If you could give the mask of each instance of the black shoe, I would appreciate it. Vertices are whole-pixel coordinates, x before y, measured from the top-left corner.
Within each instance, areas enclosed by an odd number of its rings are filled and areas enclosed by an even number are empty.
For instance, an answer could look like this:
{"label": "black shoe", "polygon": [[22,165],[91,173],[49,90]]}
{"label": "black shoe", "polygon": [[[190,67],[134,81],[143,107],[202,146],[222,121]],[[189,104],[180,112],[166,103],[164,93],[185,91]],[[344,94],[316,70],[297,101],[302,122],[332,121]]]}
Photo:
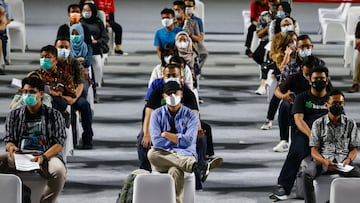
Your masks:
{"label": "black shoe", "polygon": [[193,168],[193,172],[198,174],[200,178],[201,181],[204,182],[205,182],[209,174],[210,166],[206,161],[200,161],[196,163],[194,163]]}
{"label": "black shoe", "polygon": [[245,52],[246,55],[251,58],[253,57],[253,53],[252,52],[248,47]]}
{"label": "black shoe", "polygon": [[117,50],[114,50],[115,53],[121,55],[125,54],[124,53],[121,49]]}
{"label": "black shoe", "polygon": [[89,150],[93,149],[93,145],[91,144],[92,145],[88,144],[84,144],[86,145],[78,146],[77,149],[82,150]]}
{"label": "black shoe", "polygon": [[278,185],[278,187],[274,192],[269,195],[269,198],[275,201],[279,201],[286,200],[288,197],[288,195],[284,188],[280,185]]}
{"label": "black shoe", "polygon": [[4,61],[5,65],[10,65],[10,63],[6,58]]}

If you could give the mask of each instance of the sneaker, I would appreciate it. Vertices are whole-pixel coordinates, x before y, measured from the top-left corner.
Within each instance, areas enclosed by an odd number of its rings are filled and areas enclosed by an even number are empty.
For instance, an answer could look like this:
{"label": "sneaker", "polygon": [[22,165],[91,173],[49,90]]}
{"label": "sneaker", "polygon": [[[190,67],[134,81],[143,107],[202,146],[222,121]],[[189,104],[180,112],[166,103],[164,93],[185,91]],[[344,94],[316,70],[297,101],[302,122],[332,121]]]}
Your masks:
{"label": "sneaker", "polygon": [[5,65],[10,65],[10,63],[6,58],[4,61]]}
{"label": "sneaker", "polygon": [[272,122],[270,121],[266,121],[261,127],[260,129],[265,130],[270,130],[272,127]]}
{"label": "sneaker", "polygon": [[204,161],[200,161],[195,163],[194,162],[193,168],[193,172],[198,174],[200,178],[200,179],[204,183],[207,178],[209,174],[210,166],[211,165],[207,163],[209,162]]}
{"label": "sneaker", "polygon": [[348,93],[354,93],[359,91],[359,85],[357,84],[353,84],[352,86],[348,91]]}
{"label": "sneaker", "polygon": [[266,88],[261,86],[254,92],[258,95],[262,95],[266,93]]}
{"label": "sneaker", "polygon": [[121,55],[125,54],[124,53],[121,49],[117,50],[114,50],[115,53]]}
{"label": "sneaker", "polygon": [[216,157],[212,158],[209,158],[209,166],[210,164],[209,169],[211,170],[215,168],[216,168],[220,167],[223,162],[223,158],[221,157]]}
{"label": "sneaker", "polygon": [[277,190],[276,190],[272,193],[269,195],[269,198],[275,201],[280,201],[285,200],[289,197],[286,196],[288,195],[284,189],[281,185],[279,185]]}
{"label": "sneaker", "polygon": [[289,148],[289,145],[287,141],[285,140],[281,140],[273,149],[274,152],[287,152]]}

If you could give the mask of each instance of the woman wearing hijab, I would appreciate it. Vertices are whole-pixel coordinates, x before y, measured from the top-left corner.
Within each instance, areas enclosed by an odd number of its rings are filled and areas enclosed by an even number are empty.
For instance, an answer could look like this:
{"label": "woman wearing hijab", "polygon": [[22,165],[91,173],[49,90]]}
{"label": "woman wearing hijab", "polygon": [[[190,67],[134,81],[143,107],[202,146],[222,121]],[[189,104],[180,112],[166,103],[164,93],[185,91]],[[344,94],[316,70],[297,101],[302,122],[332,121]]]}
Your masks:
{"label": "woman wearing hijab", "polygon": [[175,44],[177,48],[179,56],[183,57],[188,65],[192,68],[190,69],[194,69],[196,54],[193,50],[192,44],[192,40],[187,33],[188,32],[182,31],[178,33],[177,34],[175,38]]}
{"label": "woman wearing hijab", "polygon": [[70,28],[70,43],[71,47],[70,56],[76,58],[85,68],[89,69],[90,66],[92,61],[92,47],[89,47],[84,41],[84,32],[83,28],[81,24],[73,24]]}
{"label": "woman wearing hijab", "polygon": [[96,17],[97,13],[97,10],[94,4],[89,3],[85,3],[82,8],[82,17],[80,21],[82,25],[86,26],[90,33],[92,40],[92,48],[93,52],[92,61],[92,67],[94,71],[94,75],[95,83],[97,83],[97,86],[100,87],[102,82],[103,72],[103,68],[104,64],[102,58],[104,53],[109,50],[105,50],[107,46],[107,43],[109,39],[107,32],[103,23],[100,19]]}

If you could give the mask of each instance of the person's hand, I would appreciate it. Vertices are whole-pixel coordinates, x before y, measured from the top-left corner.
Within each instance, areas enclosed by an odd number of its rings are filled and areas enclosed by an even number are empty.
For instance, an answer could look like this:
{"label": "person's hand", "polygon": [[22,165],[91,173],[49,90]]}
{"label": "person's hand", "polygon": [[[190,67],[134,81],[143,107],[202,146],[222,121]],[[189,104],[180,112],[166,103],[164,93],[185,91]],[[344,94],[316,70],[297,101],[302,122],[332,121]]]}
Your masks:
{"label": "person's hand", "polygon": [[9,158],[10,160],[14,161],[14,153],[20,150],[19,149],[19,148],[14,145],[12,145],[8,148],[8,152]]}
{"label": "person's hand", "polygon": [[151,145],[151,137],[148,133],[146,136],[145,132],[141,143],[144,148],[149,148]]}
{"label": "person's hand", "polygon": [[325,164],[324,164],[327,168],[329,171],[336,171],[337,170],[337,166],[330,160],[326,159],[325,162]]}
{"label": "person's hand", "polygon": [[39,165],[42,165],[45,160],[44,159],[41,155],[40,156],[36,156],[30,161],[34,162],[38,162]]}
{"label": "person's hand", "polygon": [[197,139],[201,139],[205,134],[205,130],[201,129],[198,129]]}
{"label": "person's hand", "polygon": [[289,91],[283,95],[282,100],[283,100],[291,104],[295,103],[294,102],[294,98],[293,97],[294,93],[290,91]]}
{"label": "person's hand", "polygon": [[350,158],[346,158],[343,162],[343,166],[345,167],[346,165],[350,165],[351,161],[351,159]]}
{"label": "person's hand", "polygon": [[106,27],[111,27],[109,22],[106,22]]}
{"label": "person's hand", "polygon": [[287,46],[285,51],[285,55],[291,55],[293,52],[294,51],[291,47]]}
{"label": "person's hand", "polygon": [[77,60],[81,63],[83,63],[85,59],[83,58],[85,57],[78,57]]}
{"label": "person's hand", "polygon": [[93,39],[92,42],[92,44],[97,44],[99,42],[97,40]]}

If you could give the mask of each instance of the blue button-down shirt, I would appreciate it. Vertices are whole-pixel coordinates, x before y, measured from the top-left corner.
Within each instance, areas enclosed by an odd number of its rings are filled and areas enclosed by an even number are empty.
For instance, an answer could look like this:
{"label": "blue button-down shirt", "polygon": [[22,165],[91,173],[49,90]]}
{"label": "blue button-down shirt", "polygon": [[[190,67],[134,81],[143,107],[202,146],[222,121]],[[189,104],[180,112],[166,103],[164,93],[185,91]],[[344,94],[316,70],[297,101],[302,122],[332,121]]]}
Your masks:
{"label": "blue button-down shirt", "polygon": [[182,105],[176,114],[174,120],[178,138],[178,143],[176,144],[173,143],[166,138],[162,137],[161,134],[163,132],[170,132],[171,129],[170,124],[171,115],[166,104],[163,106],[158,108],[152,113],[150,121],[150,133],[153,145],[154,148],[161,149],[166,151],[170,151],[175,150],[177,154],[184,156],[194,156],[197,160],[196,145],[198,129],[198,119],[196,114],[190,109]]}

